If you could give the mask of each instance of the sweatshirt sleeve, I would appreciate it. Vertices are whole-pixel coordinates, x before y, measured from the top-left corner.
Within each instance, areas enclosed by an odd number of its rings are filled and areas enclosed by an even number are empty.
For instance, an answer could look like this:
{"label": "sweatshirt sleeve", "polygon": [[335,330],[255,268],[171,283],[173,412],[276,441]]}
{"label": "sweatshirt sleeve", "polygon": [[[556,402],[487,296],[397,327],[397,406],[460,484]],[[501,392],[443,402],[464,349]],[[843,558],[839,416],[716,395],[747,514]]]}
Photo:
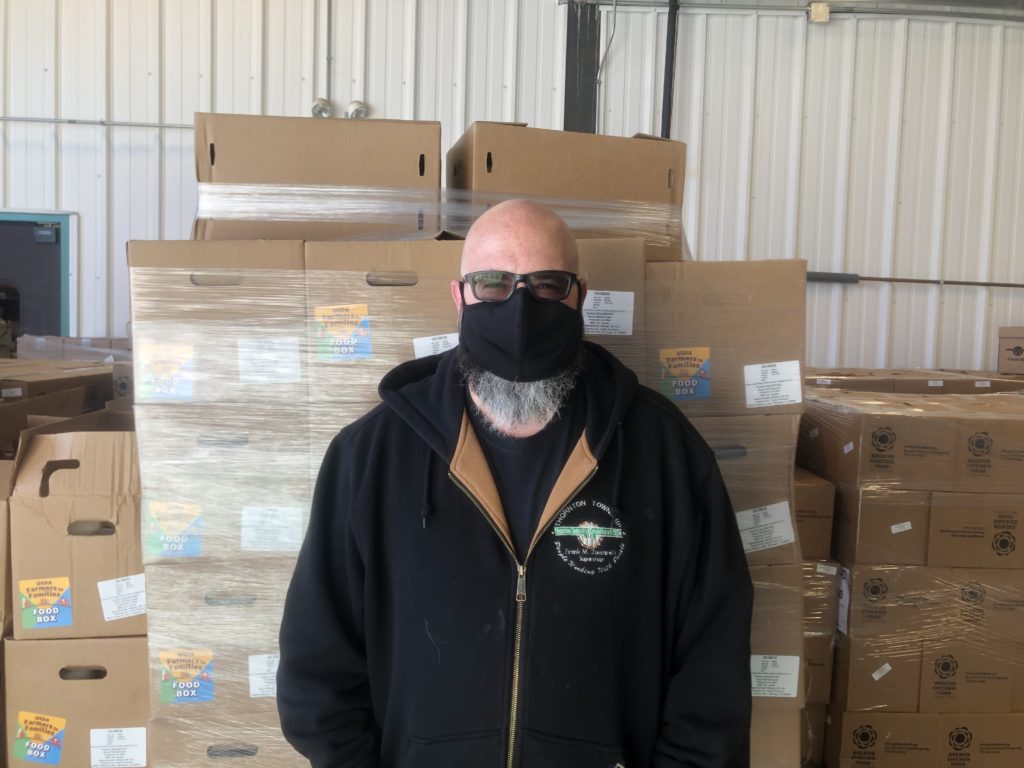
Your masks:
{"label": "sweatshirt sleeve", "polygon": [[375,768],[379,765],[380,733],[373,714],[367,672],[364,626],[364,564],[351,527],[351,468],[344,467],[344,437],[335,438],[325,456],[315,488],[310,522],[286,598],[280,634],[280,661],[277,677],[277,701],[282,730],[287,740],[317,768]]}
{"label": "sweatshirt sleeve", "polygon": [[711,467],[692,495],[697,521],[691,529],[692,543],[674,542],[674,550],[685,554],[685,560],[677,564],[682,574],[672,613],[676,616],[661,725],[652,768],[747,768],[749,764],[749,736],[751,713],[750,633],[753,591],[735,517],[717,465]]}

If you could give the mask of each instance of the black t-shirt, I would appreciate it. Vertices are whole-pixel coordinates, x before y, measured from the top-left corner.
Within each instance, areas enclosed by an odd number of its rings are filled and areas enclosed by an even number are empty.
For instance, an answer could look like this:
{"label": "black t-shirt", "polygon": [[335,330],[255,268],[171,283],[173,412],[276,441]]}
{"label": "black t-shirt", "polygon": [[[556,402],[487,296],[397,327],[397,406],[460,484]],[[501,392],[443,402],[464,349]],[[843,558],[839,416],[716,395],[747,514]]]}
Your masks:
{"label": "black t-shirt", "polygon": [[571,394],[566,404],[541,432],[526,438],[513,438],[500,435],[491,430],[470,400],[468,410],[474,430],[479,438],[496,483],[512,537],[512,541],[521,562],[525,559],[540,516],[564,464],[582,434],[586,421],[586,403],[582,388],[577,387]]}

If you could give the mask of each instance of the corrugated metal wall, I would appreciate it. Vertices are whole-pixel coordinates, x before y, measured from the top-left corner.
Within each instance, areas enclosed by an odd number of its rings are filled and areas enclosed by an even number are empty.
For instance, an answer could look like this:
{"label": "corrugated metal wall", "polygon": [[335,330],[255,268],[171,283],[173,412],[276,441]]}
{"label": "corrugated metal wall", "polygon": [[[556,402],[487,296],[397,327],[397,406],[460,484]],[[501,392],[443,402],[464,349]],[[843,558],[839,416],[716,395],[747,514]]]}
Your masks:
{"label": "corrugated metal wall", "polygon": [[[554,129],[562,126],[566,10],[554,0],[335,0],[330,8],[327,0],[0,0],[0,115],[33,121],[2,123],[0,208],[37,211],[76,210],[79,232],[73,262],[72,332],[81,335],[123,335],[130,316],[125,244],[128,239],[187,238],[196,204],[192,122],[194,111],[308,115],[315,97],[329,95],[342,112],[351,99],[368,102],[371,117],[441,120],[444,146],[449,146],[474,119],[514,120]],[[328,17],[333,30],[333,57],[328,61]],[[165,127],[128,127],[125,122]],[[71,120],[105,124],[70,124]]]}
{"label": "corrugated metal wall", "polygon": [[[73,211],[80,212],[72,314],[80,335],[122,334],[129,317],[125,240],[186,237],[196,204],[191,129],[194,110],[305,115],[315,97],[328,95],[340,110],[356,98],[370,104],[371,116],[441,120],[445,148],[475,119],[517,120],[554,129],[562,125],[566,9],[554,0],[149,0],[147,0],[0,0],[0,108],[6,117],[109,123],[3,122],[2,208]],[[919,278],[1024,282],[1024,26],[921,18],[834,16],[828,25],[809,25],[802,13],[686,10],[680,13],[673,135],[689,143],[684,222],[699,259],[806,257],[812,269]],[[809,288],[809,359],[812,364],[989,367],[994,362],[996,326],[1024,322],[1024,297],[1019,290],[864,284]],[[600,130],[615,134],[658,131],[667,13],[627,7],[602,12],[602,35],[615,33],[602,76]],[[126,121],[166,127],[109,126]]]}
{"label": "corrugated metal wall", "polygon": [[[674,88],[673,137],[688,142],[684,223],[697,259],[805,258],[812,270],[856,273],[869,276],[1024,283],[1024,25],[959,20],[837,14],[825,25],[809,24],[803,12],[681,11]],[[808,360],[818,365],[993,367],[999,326],[1024,323],[1024,290],[864,283],[851,286],[809,286]],[[604,77],[600,131],[612,133],[655,132],[661,121],[660,102],[638,84],[654,82],[660,94],[667,12],[620,8]],[[603,12],[602,31],[607,41],[613,26],[613,10]]]}

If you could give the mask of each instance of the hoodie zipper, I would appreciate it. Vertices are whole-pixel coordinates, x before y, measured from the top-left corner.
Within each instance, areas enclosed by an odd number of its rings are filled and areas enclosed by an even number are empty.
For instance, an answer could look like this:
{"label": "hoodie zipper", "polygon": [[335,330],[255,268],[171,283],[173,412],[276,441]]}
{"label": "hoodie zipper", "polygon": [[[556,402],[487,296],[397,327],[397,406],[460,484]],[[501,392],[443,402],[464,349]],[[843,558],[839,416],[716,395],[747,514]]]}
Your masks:
{"label": "hoodie zipper", "polygon": [[[520,563],[513,547],[507,538],[496,526],[490,516],[471,492],[457,479],[453,473],[449,472],[449,477],[463,492],[480,512],[508,551],[517,569],[516,596],[516,616],[513,667],[512,689],[510,707],[509,732],[506,768],[513,768],[515,749],[515,732],[517,725],[519,697],[520,663],[523,617],[526,598],[526,563]],[[597,472],[596,465],[587,476],[566,499],[562,506],[570,503],[589,482]],[[553,516],[530,545],[524,561],[528,562],[534,548],[547,532],[555,520]]]}

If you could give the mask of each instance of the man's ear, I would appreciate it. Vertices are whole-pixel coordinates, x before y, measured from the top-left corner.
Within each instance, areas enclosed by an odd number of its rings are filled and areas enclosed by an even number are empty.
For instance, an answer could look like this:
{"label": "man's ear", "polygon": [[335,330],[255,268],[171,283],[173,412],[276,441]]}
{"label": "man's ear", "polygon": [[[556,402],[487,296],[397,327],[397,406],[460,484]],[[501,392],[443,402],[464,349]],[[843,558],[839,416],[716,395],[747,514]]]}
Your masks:
{"label": "man's ear", "polygon": [[460,289],[460,280],[452,280],[450,284],[451,297],[459,314],[461,315],[463,301],[462,300],[462,295]]}
{"label": "man's ear", "polygon": [[579,307],[582,308],[587,292],[587,282],[586,278],[580,278],[579,283]]}

